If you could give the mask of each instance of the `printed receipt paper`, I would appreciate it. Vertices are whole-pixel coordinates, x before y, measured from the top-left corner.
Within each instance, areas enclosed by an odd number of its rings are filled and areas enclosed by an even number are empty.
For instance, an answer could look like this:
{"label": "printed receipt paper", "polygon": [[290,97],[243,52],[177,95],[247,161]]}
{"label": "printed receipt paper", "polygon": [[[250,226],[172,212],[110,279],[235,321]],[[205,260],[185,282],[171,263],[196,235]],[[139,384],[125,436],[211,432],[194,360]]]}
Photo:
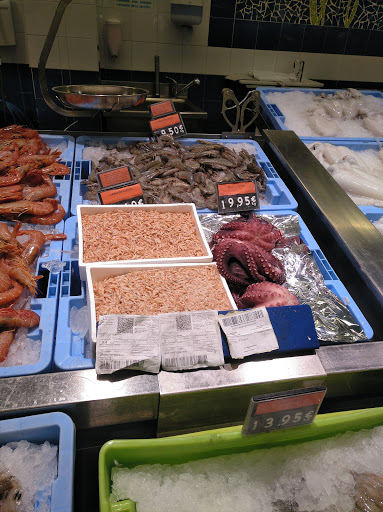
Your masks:
{"label": "printed receipt paper", "polygon": [[101,374],[109,374],[123,368],[139,370],[158,374],[162,361],[162,369],[170,371],[177,371],[211,366],[216,367],[224,364],[224,358],[217,311],[197,311],[191,312],[161,314],[157,316],[125,315],[109,315],[101,316],[98,325],[96,351],[96,373]]}
{"label": "printed receipt paper", "polygon": [[219,315],[219,322],[227,338],[231,357],[237,359],[241,359],[247,356],[257,354],[273,351],[279,348],[278,342],[271,324],[267,310],[264,306],[252,310],[233,312],[223,315]]}

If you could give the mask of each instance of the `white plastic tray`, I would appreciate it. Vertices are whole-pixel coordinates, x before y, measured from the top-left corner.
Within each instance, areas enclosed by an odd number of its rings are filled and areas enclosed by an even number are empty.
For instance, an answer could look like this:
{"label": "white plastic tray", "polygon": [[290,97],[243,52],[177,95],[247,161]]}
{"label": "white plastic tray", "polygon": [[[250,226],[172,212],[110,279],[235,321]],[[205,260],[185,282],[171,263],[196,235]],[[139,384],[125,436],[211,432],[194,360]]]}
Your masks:
{"label": "white plastic tray", "polygon": [[92,262],[93,265],[110,267],[112,265],[130,265],[153,264],[157,265],[162,264],[185,263],[207,263],[212,262],[213,256],[205,237],[201,226],[195,205],[191,203],[152,205],[80,205],[77,206],[79,249],[79,271],[81,280],[86,280],[86,267],[91,264],[84,263],[83,258],[83,244],[82,221],[82,216],[87,215],[93,215],[99,213],[122,211],[153,210],[163,212],[178,212],[183,213],[188,212],[192,214],[196,229],[197,235],[204,250],[205,256],[176,257],[172,258],[141,259],[131,260],[103,261]]}
{"label": "white plastic tray", "polygon": [[[90,312],[90,324],[89,329],[91,340],[96,343],[97,328],[96,315],[95,300],[93,288],[93,283],[94,283],[107,278],[126,274],[132,271],[140,270],[143,271],[151,269],[158,269],[180,267],[185,267],[216,266],[216,263],[205,263],[194,264],[176,263],[178,264],[146,265],[115,265],[103,266],[92,264],[86,266],[87,296],[87,301]],[[224,288],[233,310],[238,309],[232,296],[225,279],[221,275],[220,277]]]}

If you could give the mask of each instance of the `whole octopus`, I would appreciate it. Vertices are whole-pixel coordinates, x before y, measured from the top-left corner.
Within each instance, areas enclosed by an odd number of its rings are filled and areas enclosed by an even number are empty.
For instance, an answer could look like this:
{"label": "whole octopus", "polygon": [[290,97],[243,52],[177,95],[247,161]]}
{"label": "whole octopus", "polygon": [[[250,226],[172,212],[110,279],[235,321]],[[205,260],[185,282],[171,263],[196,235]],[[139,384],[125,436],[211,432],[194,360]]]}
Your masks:
{"label": "whole octopus", "polygon": [[[254,157],[244,149],[237,153],[224,145],[206,140],[198,140],[196,144],[186,147],[169,136],[160,136],[157,141],[139,142],[133,144],[128,147],[117,147],[110,150],[107,155],[102,157],[94,167],[88,179],[84,182],[88,187],[87,200],[95,200],[98,188],[96,177],[97,172],[115,167],[124,164],[128,164],[135,180],[140,182],[146,203],[155,203],[194,202],[198,208],[204,208],[217,209],[217,196],[216,183],[221,182],[247,180],[255,180],[260,194],[266,190],[266,178],[263,168],[259,166]],[[87,158],[89,151],[86,147],[82,158]]]}
{"label": "whole octopus", "polygon": [[235,301],[239,309],[264,306],[269,307],[299,304],[297,297],[282,285],[286,279],[286,274],[282,262],[270,252],[277,246],[288,243],[284,238],[282,232],[271,223],[251,213],[248,217],[243,217],[223,225],[220,230],[212,236],[212,246],[213,258],[221,275],[226,279]]}
{"label": "whole octopus", "polygon": [[55,197],[57,193],[57,189],[50,176],[62,176],[70,173],[70,169],[65,165],[59,163],[61,152],[56,150],[52,152],[42,140],[37,131],[22,126],[12,125],[0,130],[0,216],[9,220],[19,220],[27,223],[47,225],[55,224],[64,218],[66,212],[62,206]]}
{"label": "whole octopus", "polygon": [[[36,281],[42,277],[33,275],[30,266],[38,255],[43,245],[52,240],[64,240],[67,236],[61,233],[53,234],[45,234],[37,230],[21,230],[21,223],[17,223],[11,232],[6,223],[0,223],[0,362],[4,361],[8,355],[10,347],[14,339],[17,328],[22,327],[30,328],[35,327],[39,324],[40,318],[33,310],[16,309],[18,301],[25,288],[34,296],[36,292]],[[27,242],[21,243],[16,238],[24,235],[28,237]]]}

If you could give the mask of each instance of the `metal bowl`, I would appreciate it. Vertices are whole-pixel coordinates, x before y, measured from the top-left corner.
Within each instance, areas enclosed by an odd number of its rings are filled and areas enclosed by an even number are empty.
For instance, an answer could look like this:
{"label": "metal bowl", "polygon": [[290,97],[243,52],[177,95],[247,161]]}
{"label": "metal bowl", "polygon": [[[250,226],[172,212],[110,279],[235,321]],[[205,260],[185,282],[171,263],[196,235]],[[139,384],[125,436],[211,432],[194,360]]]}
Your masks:
{"label": "metal bowl", "polygon": [[65,106],[73,108],[98,110],[117,111],[124,109],[132,108],[137,106],[144,102],[149,91],[144,89],[124,86],[106,85],[66,85],[58,86],[52,88],[57,97]]}

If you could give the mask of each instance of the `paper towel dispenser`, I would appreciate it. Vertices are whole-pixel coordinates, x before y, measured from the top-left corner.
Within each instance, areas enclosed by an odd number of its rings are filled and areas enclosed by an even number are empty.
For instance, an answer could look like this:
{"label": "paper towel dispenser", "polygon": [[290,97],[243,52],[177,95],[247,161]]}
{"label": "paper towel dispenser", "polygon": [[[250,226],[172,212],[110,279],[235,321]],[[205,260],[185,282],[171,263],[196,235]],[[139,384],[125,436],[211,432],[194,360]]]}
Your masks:
{"label": "paper towel dispenser", "polygon": [[175,2],[171,2],[171,19],[174,24],[189,27],[200,24],[202,20],[203,8],[203,0],[178,0]]}
{"label": "paper towel dispenser", "polygon": [[11,5],[10,0],[0,0],[0,46],[11,46],[16,45],[15,34],[12,16]]}

